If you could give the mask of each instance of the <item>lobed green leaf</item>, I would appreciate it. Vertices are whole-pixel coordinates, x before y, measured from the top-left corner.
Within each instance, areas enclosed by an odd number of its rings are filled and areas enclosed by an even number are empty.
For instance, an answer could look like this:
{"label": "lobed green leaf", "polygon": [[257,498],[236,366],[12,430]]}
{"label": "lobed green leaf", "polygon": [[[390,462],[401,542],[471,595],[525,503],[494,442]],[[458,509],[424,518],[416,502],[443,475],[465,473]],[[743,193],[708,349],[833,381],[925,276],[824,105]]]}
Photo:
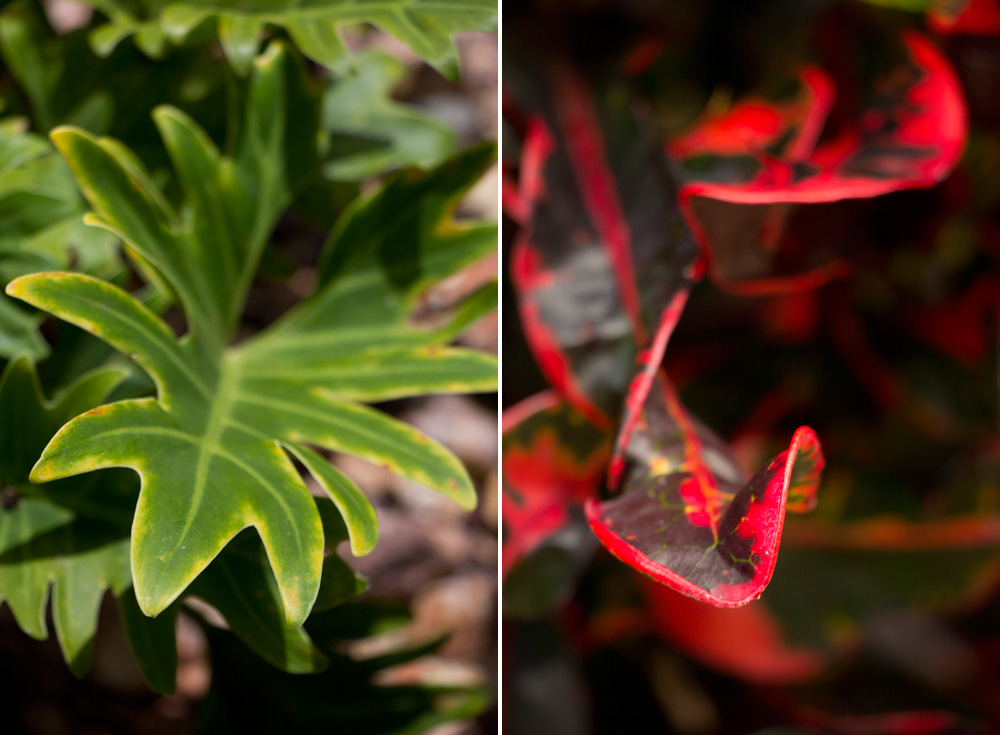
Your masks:
{"label": "lobed green leaf", "polygon": [[[423,329],[410,323],[427,288],[496,247],[495,226],[453,224],[450,212],[496,156],[493,146],[477,147],[432,172],[406,172],[348,210],[334,232],[317,291],[267,333],[227,348],[268,235],[292,192],[303,135],[273,100],[302,91],[279,43],[256,61],[235,157],[223,157],[197,125],[176,110],[160,109],[155,115],[185,193],[179,208],[171,207],[144,172],[141,162],[120,143],[71,129],[54,135],[95,210],[94,219],[118,233],[154,277],[161,278],[177,296],[191,330],[179,340],[165,322],[123,290],[88,276],[53,273],[23,277],[8,285],[8,293],[94,334],[135,361],[155,381],[157,396],[99,406],[68,422],[50,441],[32,471],[32,481],[44,482],[113,467],[134,469],[142,480],[131,533],[131,579],[140,610],[153,617],[168,609],[204,571],[211,578],[229,566],[252,564],[227,548],[241,531],[253,526],[262,543],[269,574],[256,574],[263,598],[279,600],[289,626],[302,624],[326,583],[324,606],[357,592],[357,580],[325,554],[322,518],[288,454],[298,457],[343,514],[353,553],[367,553],[377,539],[377,522],[370,502],[309,446],[354,454],[440,492],[468,509],[476,504],[475,488],[455,456],[407,425],[357,401],[439,392],[496,389],[496,358],[445,345],[456,333],[496,304],[495,288],[485,288],[457,306],[446,325]],[[271,661],[300,671],[319,664],[306,645],[290,633],[271,639],[263,623],[255,639]]]}

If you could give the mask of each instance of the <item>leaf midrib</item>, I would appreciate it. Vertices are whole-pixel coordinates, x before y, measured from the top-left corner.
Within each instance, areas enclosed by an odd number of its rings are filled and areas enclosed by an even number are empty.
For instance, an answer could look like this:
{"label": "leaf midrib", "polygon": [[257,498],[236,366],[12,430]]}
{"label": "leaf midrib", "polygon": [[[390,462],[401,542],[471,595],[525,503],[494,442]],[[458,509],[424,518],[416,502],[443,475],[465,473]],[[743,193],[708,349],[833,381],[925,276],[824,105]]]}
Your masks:
{"label": "leaf midrib", "polygon": [[213,458],[222,451],[219,441],[224,425],[224,420],[230,409],[234,392],[233,375],[224,363],[216,387],[217,393],[214,401],[210,405],[208,418],[198,446],[198,459],[195,471],[195,481],[193,490],[191,507],[185,520],[185,524],[170,554],[175,553],[179,544],[185,539],[199,508],[207,482],[208,470]]}
{"label": "leaf midrib", "polygon": [[[104,436],[113,436],[118,434],[139,435],[157,435],[175,438],[196,446],[201,446],[201,440],[199,436],[179,429],[174,429],[162,427],[126,427],[105,431]],[[258,481],[261,486],[270,492],[278,501],[290,522],[295,520],[288,507],[281,493],[269,483],[251,466],[242,461],[235,455],[220,446],[216,446],[213,454],[228,461]],[[301,538],[297,526],[293,521],[297,540]],[[223,423],[232,423],[227,420]]]}

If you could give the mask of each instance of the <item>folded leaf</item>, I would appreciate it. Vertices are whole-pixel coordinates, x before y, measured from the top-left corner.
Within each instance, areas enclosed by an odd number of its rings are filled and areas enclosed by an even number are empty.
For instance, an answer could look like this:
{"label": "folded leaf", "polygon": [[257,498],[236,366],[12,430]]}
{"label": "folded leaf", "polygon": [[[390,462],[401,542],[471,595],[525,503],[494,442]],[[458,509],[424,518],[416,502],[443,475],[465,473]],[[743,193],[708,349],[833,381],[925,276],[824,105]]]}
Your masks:
{"label": "folded leaf", "polygon": [[[683,183],[679,206],[710,261],[713,278],[726,289],[759,293],[811,287],[844,274],[846,266],[831,253],[818,252],[815,235],[808,246],[794,242],[797,236],[788,232],[792,206],[875,196],[904,189],[930,186],[942,180],[955,166],[966,142],[967,114],[960,86],[948,61],[925,37],[910,31],[901,36],[908,56],[874,83],[874,91],[855,122],[812,149],[831,103],[832,85],[823,73],[813,69],[802,73],[802,98],[782,107],[745,102],[735,106],[724,116],[709,116],[700,126],[667,148],[679,160],[678,169]],[[782,256],[797,249],[798,263],[782,263]]]}
{"label": "folded leaf", "polygon": [[758,598],[770,580],[775,568],[787,502],[793,511],[811,508],[824,462],[819,443],[811,429],[803,427],[796,431],[788,450],[773,459],[744,484],[741,471],[723,443],[688,415],[662,373],[649,392],[637,429],[628,444],[623,494],[606,501],[590,500],[585,507],[592,529],[612,554],[656,580],[697,599],[721,607],[738,607]]}

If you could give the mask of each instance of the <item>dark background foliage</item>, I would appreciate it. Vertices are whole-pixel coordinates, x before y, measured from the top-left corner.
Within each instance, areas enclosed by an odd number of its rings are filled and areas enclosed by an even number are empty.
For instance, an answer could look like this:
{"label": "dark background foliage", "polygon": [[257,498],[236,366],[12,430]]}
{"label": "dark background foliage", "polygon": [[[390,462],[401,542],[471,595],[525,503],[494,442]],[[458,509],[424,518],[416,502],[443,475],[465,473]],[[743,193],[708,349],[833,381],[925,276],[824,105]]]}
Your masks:
{"label": "dark background foliage", "polygon": [[[515,182],[531,103],[519,80],[565,63],[609,76],[638,65],[628,80],[632,110],[665,142],[690,129],[704,110],[751,97],[777,96],[802,64],[819,65],[832,77],[838,91],[819,144],[854,118],[867,85],[884,71],[904,30],[917,30],[943,51],[959,80],[969,114],[968,141],[956,169],[933,187],[796,207],[788,226],[808,252],[828,252],[849,263],[847,274],[815,287],[779,294],[736,295],[709,277],[694,287],[663,362],[689,411],[721,436],[749,468],[782,449],[797,426],[809,424],[822,441],[827,464],[814,515],[788,519],[774,578],[760,601],[738,611],[719,611],[653,585],[594,545],[582,521],[548,550],[551,562],[532,556],[506,586],[505,710],[509,733],[990,732],[998,723],[1000,612],[998,510],[1000,506],[997,359],[1000,238],[1000,37],[977,15],[956,33],[941,28],[962,3],[762,2],[518,3],[505,16],[505,167]],[[505,409],[548,387],[521,332],[514,287],[504,289]],[[544,613],[536,599],[555,579],[563,585]],[[505,220],[504,246],[507,257],[520,228],[513,218]]]}

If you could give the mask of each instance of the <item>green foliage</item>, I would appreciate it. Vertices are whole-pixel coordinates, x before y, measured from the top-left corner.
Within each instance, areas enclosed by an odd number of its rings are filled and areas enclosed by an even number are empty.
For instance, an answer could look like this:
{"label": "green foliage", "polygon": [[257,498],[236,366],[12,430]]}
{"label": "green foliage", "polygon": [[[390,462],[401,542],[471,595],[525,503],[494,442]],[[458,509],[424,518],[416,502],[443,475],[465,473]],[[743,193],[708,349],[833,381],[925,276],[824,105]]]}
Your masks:
{"label": "green foliage", "polygon": [[199,37],[175,50],[168,63],[154,64],[130,43],[121,44],[112,56],[102,59],[94,55],[87,41],[87,27],[60,36],[53,30],[39,4],[30,0],[16,0],[0,11],[0,58],[16,87],[3,91],[9,111],[27,116],[32,129],[46,133],[60,125],[76,125],[98,134],[111,134],[125,140],[144,157],[163,156],[150,115],[155,106],[169,103],[186,111],[214,134],[224,128],[226,106],[220,103],[220,94],[226,82],[225,64],[213,63],[214,45]]}
{"label": "green foliage", "polygon": [[[23,357],[10,363],[0,382],[0,407],[6,420],[0,428],[5,452],[0,463],[0,480],[6,489],[8,507],[0,516],[0,598],[8,602],[20,626],[34,638],[46,639],[45,609],[52,583],[53,615],[58,641],[73,672],[82,677],[89,665],[101,597],[109,588],[117,597],[142,672],[154,689],[173,691],[176,663],[173,634],[177,605],[155,621],[139,613],[133,592],[129,561],[129,507],[134,504],[139,487],[132,473],[86,474],[37,487],[28,481],[29,469],[53,432],[73,415],[98,403],[127,375],[122,368],[103,368],[84,376],[50,402],[43,397],[30,361]],[[327,658],[313,647],[304,630],[285,627],[275,584],[259,544],[245,534],[227,547],[191,591],[217,607],[234,631],[256,653],[275,666],[293,673],[323,669]],[[328,607],[363,591],[365,584],[334,554],[323,560],[322,607]],[[333,546],[348,535],[333,508],[324,508],[324,533]]]}
{"label": "green foliage", "polygon": [[[115,247],[116,239],[109,234],[86,227],[82,222],[84,203],[65,163],[45,139],[25,131],[26,121],[19,118],[0,119],[0,279],[4,284],[23,274],[70,266],[71,258],[80,270],[112,278],[122,269]],[[37,359],[48,355],[48,346],[36,330],[41,318],[27,313],[5,297],[0,297],[0,356],[9,358],[19,353],[26,353]]]}
{"label": "green foliage", "polygon": [[87,0],[109,18],[110,23],[95,30],[90,38],[95,49],[101,55],[109,54],[124,37],[135,34],[137,45],[153,57],[164,55],[168,40],[182,40],[207,19],[217,21],[219,39],[232,66],[242,73],[247,71],[258,50],[266,24],[282,27],[306,57],[335,70],[342,71],[350,64],[350,54],[341,36],[341,27],[372,24],[393,35],[443,73],[454,76],[458,73],[452,36],[461,31],[495,31],[497,27],[497,4],[491,0],[392,0],[375,4],[354,0],[314,0],[298,3],[269,0],[237,3],[205,0],[125,2],[121,0]]}
{"label": "green foliage", "polygon": [[[373,547],[375,512],[348,480],[299,443],[357,454],[447,495],[470,508],[476,493],[460,463],[446,451],[409,428],[355,401],[495,387],[496,361],[479,353],[439,345],[454,329],[421,332],[407,328],[405,318],[420,290],[493,248],[495,233],[491,227],[449,228],[441,222],[448,205],[477,179],[493,155],[481,149],[428,177],[404,178],[347,212],[332,239],[316,292],[265,334],[228,349],[250,281],[276,217],[290,197],[296,152],[286,150],[316,136],[286,123],[284,105],[286,53],[277,44],[256,63],[238,157],[224,160],[197,125],[175,110],[161,107],[156,118],[187,196],[180,212],[169,205],[130,152],[116,141],[98,140],[79,130],[61,129],[54,136],[96,212],[89,220],[115,232],[182,305],[190,330],[180,341],[163,321],[119,287],[79,274],[44,274],[20,278],[9,285],[8,293],[88,330],[137,362],[157,384],[158,400],[143,398],[104,406],[67,423],[51,441],[31,474],[37,483],[108,467],[131,467],[144,477],[132,533],[133,574],[140,608],[152,617],[165,610],[240,530],[253,525],[260,534],[276,577],[289,626],[303,623],[318,593],[323,547],[321,521],[288,453],[298,457],[346,516],[355,554]],[[439,196],[428,203],[421,195],[430,190]]]}
{"label": "green foliage", "polygon": [[404,77],[406,68],[398,59],[382,52],[370,51],[358,58],[356,75],[332,79],[323,99],[323,129],[330,134],[330,150],[322,173],[331,180],[356,181],[393,169],[409,165],[428,167],[438,164],[455,150],[455,137],[451,130],[427,115],[391,99],[392,87]]}
{"label": "green foliage", "polygon": [[10,363],[0,380],[0,441],[5,450],[0,458],[0,481],[4,488],[6,509],[0,514],[0,600],[6,600],[21,628],[34,638],[47,638],[45,612],[51,583],[56,634],[65,657],[75,674],[83,675],[89,664],[100,599],[107,588],[120,595],[130,588],[127,522],[122,534],[121,518],[114,518],[115,503],[102,504],[98,494],[108,501],[118,496],[134,496],[137,489],[133,479],[120,473],[102,480],[93,474],[61,481],[40,491],[29,483],[30,468],[47,441],[58,427],[81,411],[97,405],[124,377],[122,369],[106,368],[82,377],[52,401],[45,400],[29,360],[23,357]]}
{"label": "green foliage", "polygon": [[[0,278],[10,296],[0,296],[0,358],[9,360],[0,380],[0,595],[26,634],[46,639],[49,598],[56,636],[74,675],[87,673],[102,596],[112,592],[141,673],[154,691],[173,692],[177,670],[176,621],[196,596],[220,613],[230,631],[210,633],[214,657],[231,653],[280,676],[334,670],[308,691],[356,679],[355,693],[372,704],[353,721],[418,727],[480,711],[485,700],[481,690],[437,692],[417,686],[386,694],[330,641],[351,637],[330,613],[368,588],[337,552],[338,546],[358,556],[372,551],[379,538],[378,517],[366,495],[330,462],[329,451],[358,456],[472,508],[477,496],[467,471],[449,451],[369,403],[436,393],[496,390],[498,366],[492,355],[450,345],[470,324],[497,306],[494,283],[443,309],[427,307],[427,290],[497,248],[496,224],[455,222],[452,210],[495,159],[495,145],[485,143],[455,156],[454,134],[428,116],[391,98],[407,67],[384,53],[365,52],[347,78],[312,71],[296,50],[337,70],[352,64],[337,36],[339,26],[373,23],[389,30],[441,70],[456,70],[452,35],[459,30],[494,28],[497,12],[487,3],[316,4],[313,8],[93,3],[107,17],[65,34],[54,31],[38,3],[16,0],[0,7],[0,96],[7,117],[0,119]],[[243,314],[256,282],[282,271],[279,230],[293,204],[331,226],[309,294],[262,331]],[[283,28],[292,39],[265,43],[265,23]],[[306,719],[316,725],[343,717],[334,706]],[[406,707],[386,719],[375,716],[386,700]],[[310,613],[329,621],[317,643]],[[41,334],[44,311],[58,318]],[[229,65],[217,55],[215,25]],[[281,683],[287,699],[300,685]]]}

